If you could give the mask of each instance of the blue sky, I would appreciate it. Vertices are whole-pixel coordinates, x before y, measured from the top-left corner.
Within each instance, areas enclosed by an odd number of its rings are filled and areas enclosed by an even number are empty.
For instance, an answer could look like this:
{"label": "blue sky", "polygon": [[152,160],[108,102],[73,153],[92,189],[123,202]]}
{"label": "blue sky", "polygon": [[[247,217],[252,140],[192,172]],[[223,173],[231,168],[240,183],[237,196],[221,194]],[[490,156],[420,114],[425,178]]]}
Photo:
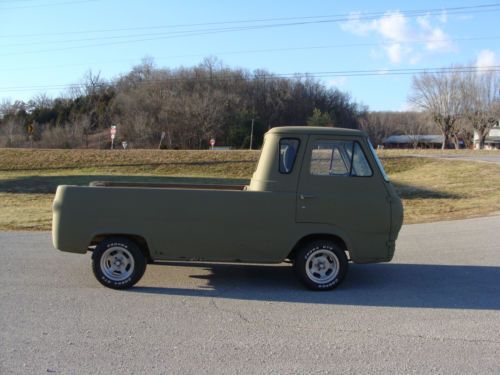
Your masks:
{"label": "blue sky", "polygon": [[[496,31],[500,14],[500,7],[484,8],[479,6],[496,3],[485,1],[348,1],[307,0],[270,1],[188,0],[179,1],[157,0],[130,1],[106,0],[0,0],[0,99],[26,100],[42,92],[54,98],[64,93],[64,86],[79,82],[89,69],[109,80],[125,73],[147,56],[153,58],[157,67],[195,66],[206,56],[217,56],[227,65],[251,70],[263,68],[275,73],[308,73],[366,70],[376,74],[358,77],[329,73],[320,79],[350,93],[353,99],[366,105],[372,110],[403,110],[408,108],[407,99],[411,85],[411,75],[385,74],[394,69],[412,69],[446,67],[455,64],[488,66],[499,65],[500,45],[500,31]],[[412,10],[429,10],[414,16],[406,12]],[[460,11],[451,9],[464,6],[478,7]],[[233,30],[244,26],[247,30]]]}

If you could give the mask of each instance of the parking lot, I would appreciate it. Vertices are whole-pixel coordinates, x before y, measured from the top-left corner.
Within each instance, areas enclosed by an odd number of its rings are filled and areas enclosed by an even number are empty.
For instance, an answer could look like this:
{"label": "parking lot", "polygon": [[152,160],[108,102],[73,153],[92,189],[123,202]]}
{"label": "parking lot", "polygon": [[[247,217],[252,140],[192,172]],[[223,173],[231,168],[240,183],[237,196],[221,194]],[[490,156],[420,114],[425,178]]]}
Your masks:
{"label": "parking lot", "polygon": [[127,291],[115,291],[103,287],[94,279],[90,266],[90,256],[62,253],[52,248],[49,232],[0,232],[0,374],[49,373],[74,374],[104,373],[136,374],[205,373],[281,373],[313,374],[330,373],[500,373],[500,215],[484,218],[403,226],[394,261],[387,264],[351,265],[348,277],[339,289],[331,292],[312,292],[302,289],[288,264],[272,266],[169,263],[150,265],[137,287]]}

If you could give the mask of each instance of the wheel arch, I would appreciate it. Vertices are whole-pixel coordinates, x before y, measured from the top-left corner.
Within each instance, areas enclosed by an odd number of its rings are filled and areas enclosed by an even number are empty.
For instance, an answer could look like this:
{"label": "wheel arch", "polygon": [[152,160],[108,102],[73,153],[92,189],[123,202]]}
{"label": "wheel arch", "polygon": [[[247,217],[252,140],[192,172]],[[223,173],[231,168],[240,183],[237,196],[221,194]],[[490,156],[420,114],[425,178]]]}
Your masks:
{"label": "wheel arch", "polygon": [[123,237],[128,239],[134,242],[139,248],[143,253],[149,263],[151,263],[153,260],[151,256],[150,249],[147,241],[145,237],[140,235],[135,234],[117,233],[100,233],[93,236],[91,241],[89,247],[96,245],[103,240],[110,237]]}
{"label": "wheel arch", "polygon": [[344,250],[348,256],[348,259],[350,259],[348,247],[345,240],[341,237],[337,235],[329,233],[312,233],[314,234],[309,234],[305,236],[298,240],[286,258],[293,261],[298,250],[305,244],[312,241],[319,240],[330,240],[336,243],[340,248]]}

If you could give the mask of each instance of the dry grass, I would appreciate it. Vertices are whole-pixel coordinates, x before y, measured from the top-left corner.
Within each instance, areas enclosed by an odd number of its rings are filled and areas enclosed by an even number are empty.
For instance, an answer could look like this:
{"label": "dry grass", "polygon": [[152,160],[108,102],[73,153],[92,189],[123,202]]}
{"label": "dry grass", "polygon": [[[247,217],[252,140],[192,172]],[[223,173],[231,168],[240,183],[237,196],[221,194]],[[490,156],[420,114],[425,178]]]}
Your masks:
{"label": "dry grass", "polygon": [[0,193],[1,210],[0,213],[0,230],[49,230],[51,226],[51,221],[52,217],[51,212],[52,194],[22,194]]}
{"label": "dry grass", "polygon": [[[229,183],[246,183],[254,171],[259,155],[259,151],[173,151],[139,150],[116,151],[98,150],[36,150],[2,149],[0,155],[0,230],[49,230],[51,220],[51,204],[55,188],[60,184],[86,185],[93,180],[116,180],[162,182],[201,182],[222,183],[221,178],[229,178]],[[410,223],[462,218],[500,212],[500,165],[474,162],[410,157],[414,150],[385,150],[380,153],[387,171],[403,199],[405,210],[405,222]],[[431,149],[430,154],[437,152]]]}
{"label": "dry grass", "polygon": [[476,155],[486,156],[493,155],[500,155],[500,150],[479,150],[461,149],[457,150],[453,149],[447,149],[443,150],[439,149],[384,149],[376,151],[382,158],[386,157],[403,156],[419,155],[432,156],[464,156],[464,157]]}
{"label": "dry grass", "polygon": [[188,151],[129,150],[125,151],[95,150],[56,150],[4,149],[0,151],[0,173],[9,171],[35,173],[43,173],[61,171],[65,174],[77,171],[86,173],[135,174],[169,175],[207,176],[243,178],[249,177],[255,168],[260,152],[256,151]]}
{"label": "dry grass", "polygon": [[472,217],[500,212],[500,165],[495,164],[448,160],[429,159],[402,157],[383,158],[383,162],[390,177],[403,200],[405,211],[405,223],[413,223]]}

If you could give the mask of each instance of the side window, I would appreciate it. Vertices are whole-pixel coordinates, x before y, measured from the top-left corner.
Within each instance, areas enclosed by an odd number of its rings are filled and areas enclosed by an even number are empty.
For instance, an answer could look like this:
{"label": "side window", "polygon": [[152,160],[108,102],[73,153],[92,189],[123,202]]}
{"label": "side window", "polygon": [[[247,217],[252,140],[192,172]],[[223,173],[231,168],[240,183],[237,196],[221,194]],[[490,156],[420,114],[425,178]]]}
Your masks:
{"label": "side window", "polygon": [[364,153],[359,143],[355,142],[354,145],[354,154],[352,162],[352,168],[351,175],[353,176],[368,177],[374,175]]}
{"label": "side window", "polygon": [[357,142],[347,141],[319,141],[313,144],[311,159],[310,172],[312,175],[341,176],[371,176],[372,172],[363,151]]}
{"label": "side window", "polygon": [[280,140],[279,168],[279,172],[283,174],[288,174],[292,172],[295,162],[299,145],[299,140],[291,138],[284,138]]}
{"label": "side window", "polygon": [[350,158],[345,151],[345,146],[350,146],[344,144],[351,142],[333,141],[321,141],[323,142],[318,142],[313,145],[311,160],[311,165],[310,172],[314,175],[348,175],[350,170]]}

